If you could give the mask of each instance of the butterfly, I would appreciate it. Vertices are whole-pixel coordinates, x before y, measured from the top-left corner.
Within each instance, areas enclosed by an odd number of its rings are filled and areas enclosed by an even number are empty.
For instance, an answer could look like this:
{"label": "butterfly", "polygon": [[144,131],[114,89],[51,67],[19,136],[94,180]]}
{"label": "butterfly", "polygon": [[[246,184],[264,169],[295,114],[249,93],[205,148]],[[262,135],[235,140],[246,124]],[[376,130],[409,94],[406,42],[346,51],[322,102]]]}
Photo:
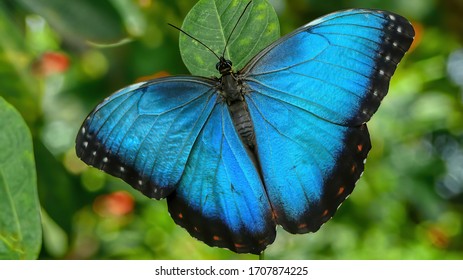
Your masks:
{"label": "butterfly", "polygon": [[390,80],[398,64],[413,41],[414,29],[407,19],[391,12],[365,9],[353,9],[333,13],[312,21],[271,44],[251,59],[243,69],[235,72],[230,61],[221,56],[217,65],[219,77],[179,76],[165,77],[135,84],[122,89],[107,98],[92,111],[82,125],[76,139],[76,154],[85,162],[123,180],[150,198],[167,199],[168,209],[173,220],[188,231],[190,235],[210,245],[229,249],[235,252],[258,254],[275,241],[277,224],[290,233],[315,232],[334,215],[335,211],[351,192],[363,172],[366,158],[371,146],[369,134],[366,123],[376,111],[388,90]]}

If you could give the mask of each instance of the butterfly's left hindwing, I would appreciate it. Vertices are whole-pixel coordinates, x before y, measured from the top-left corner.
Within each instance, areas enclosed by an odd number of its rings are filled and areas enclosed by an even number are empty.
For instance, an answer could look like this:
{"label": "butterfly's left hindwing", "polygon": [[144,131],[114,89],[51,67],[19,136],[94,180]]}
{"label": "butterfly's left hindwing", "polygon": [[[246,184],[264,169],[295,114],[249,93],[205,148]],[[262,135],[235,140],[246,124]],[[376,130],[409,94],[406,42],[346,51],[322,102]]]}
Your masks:
{"label": "butterfly's left hindwing", "polygon": [[216,100],[215,92],[212,80],[189,77],[169,77],[129,86],[114,94],[96,107],[83,124],[76,140],[76,153],[86,163],[122,179],[149,197],[158,199],[166,196],[173,191],[182,174],[194,143],[211,112]]}
{"label": "butterfly's left hindwing", "polygon": [[208,245],[228,248],[236,252],[258,254],[275,239],[275,222],[273,218],[270,205],[256,167],[249,156],[234,127],[226,105],[222,103],[216,106],[193,148],[187,163],[184,174],[175,192],[168,199],[169,210],[175,222],[188,230],[191,235],[203,241]]}

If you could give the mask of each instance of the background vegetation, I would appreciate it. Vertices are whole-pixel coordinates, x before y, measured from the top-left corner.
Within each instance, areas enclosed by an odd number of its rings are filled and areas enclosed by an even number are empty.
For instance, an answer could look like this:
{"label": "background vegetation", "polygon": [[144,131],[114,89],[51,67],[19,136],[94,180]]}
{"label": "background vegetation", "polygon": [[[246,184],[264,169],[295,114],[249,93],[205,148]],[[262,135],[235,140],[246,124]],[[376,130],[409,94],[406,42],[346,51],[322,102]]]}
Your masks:
{"label": "background vegetation", "polygon": [[[29,218],[30,228],[17,226],[18,232],[26,233],[28,241],[19,246],[19,258],[64,259],[256,259],[251,255],[238,255],[228,251],[210,247],[190,237],[187,232],[173,223],[167,211],[165,201],[151,201],[122,182],[84,164],[74,154],[74,139],[81,123],[94,106],[111,93],[134,82],[168,74],[188,74],[181,58],[178,47],[178,32],[165,23],[179,25],[196,1],[148,0],[67,1],[53,0],[7,0],[0,2],[0,96],[14,107],[0,103],[1,116],[8,115],[14,123],[22,123],[15,111],[19,111],[31,132],[37,175],[37,185],[42,218]],[[333,1],[299,0],[292,1],[272,0],[272,4],[280,17],[281,33],[285,34],[317,17],[336,10],[357,7],[379,8],[396,12],[410,19],[418,33],[415,42],[393,79],[389,93],[378,112],[369,124],[373,147],[366,166],[366,171],[350,198],[341,206],[334,218],[315,234],[291,235],[280,229],[276,241],[266,251],[267,259],[463,259],[463,54],[463,5],[460,0],[410,1],[351,0]],[[0,186],[13,192],[17,189],[1,176],[9,162],[5,160],[14,142],[5,141],[14,131],[16,139],[27,139],[17,147],[28,147],[28,134],[21,125],[13,126],[7,121],[0,121]],[[20,218],[5,218],[4,208],[15,209],[27,216],[37,217],[38,204],[26,209],[20,202],[14,207],[7,203],[5,192],[0,191],[0,258],[13,258],[5,253],[6,247],[21,239],[20,235],[8,240],[5,229]],[[22,245],[32,249],[33,253],[23,253]],[[37,228],[37,223],[42,223],[43,240]],[[30,190],[35,190],[35,183],[27,182]],[[25,165],[34,166],[30,156]]]}

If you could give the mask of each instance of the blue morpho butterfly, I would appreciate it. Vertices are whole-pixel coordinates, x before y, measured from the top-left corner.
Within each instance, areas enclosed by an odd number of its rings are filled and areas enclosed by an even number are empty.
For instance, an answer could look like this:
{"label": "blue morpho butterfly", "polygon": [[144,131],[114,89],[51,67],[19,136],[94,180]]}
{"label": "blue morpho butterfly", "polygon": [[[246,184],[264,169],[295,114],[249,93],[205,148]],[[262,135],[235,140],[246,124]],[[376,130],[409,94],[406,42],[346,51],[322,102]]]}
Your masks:
{"label": "blue morpho butterfly", "polygon": [[278,224],[291,233],[315,232],[334,215],[335,211],[351,192],[364,169],[364,163],[371,146],[366,123],[376,111],[388,90],[390,80],[398,64],[414,40],[413,26],[404,17],[385,11],[354,9],[329,14],[301,27],[266,47],[237,72],[232,71],[232,63],[221,56],[217,65],[221,77],[176,76],[156,79],[128,86],[113,94],[94,109],[82,125],[76,141],[76,153],[84,162],[122,179],[149,197],[157,199],[167,198],[169,212],[176,223],[183,227],[193,236],[211,246],[224,247],[236,252],[258,254],[274,241]]}

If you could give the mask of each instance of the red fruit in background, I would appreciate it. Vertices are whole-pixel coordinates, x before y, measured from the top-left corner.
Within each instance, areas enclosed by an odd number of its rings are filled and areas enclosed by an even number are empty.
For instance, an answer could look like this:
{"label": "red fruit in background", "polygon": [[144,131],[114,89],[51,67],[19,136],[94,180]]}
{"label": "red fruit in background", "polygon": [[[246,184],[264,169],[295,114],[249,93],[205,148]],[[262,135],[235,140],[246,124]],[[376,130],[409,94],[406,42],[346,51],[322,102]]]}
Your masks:
{"label": "red fruit in background", "polygon": [[94,211],[101,216],[106,217],[110,216],[114,217],[123,216],[128,214],[132,212],[134,208],[134,200],[131,194],[127,192],[123,191],[117,191],[110,194],[98,196],[95,200],[93,206]]}
{"label": "red fruit in background", "polygon": [[57,52],[45,52],[33,65],[33,70],[37,75],[44,76],[48,76],[53,74],[64,73],[68,69],[70,65],[70,61],[67,55]]}

